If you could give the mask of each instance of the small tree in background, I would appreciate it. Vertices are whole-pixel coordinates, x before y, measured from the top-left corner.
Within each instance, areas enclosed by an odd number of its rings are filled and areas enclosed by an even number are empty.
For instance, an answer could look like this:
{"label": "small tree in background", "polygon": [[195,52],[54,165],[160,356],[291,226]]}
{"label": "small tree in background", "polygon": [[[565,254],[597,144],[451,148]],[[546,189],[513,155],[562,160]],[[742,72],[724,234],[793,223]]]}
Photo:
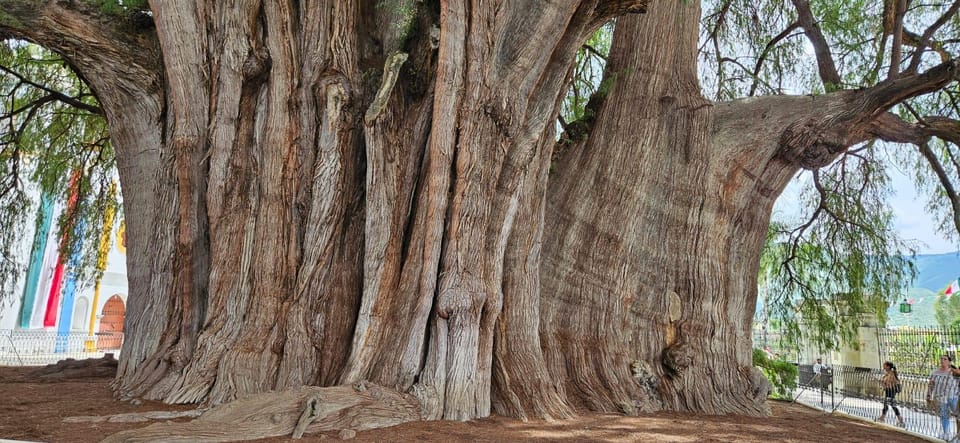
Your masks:
{"label": "small tree in background", "polygon": [[782,358],[770,358],[763,350],[757,349],[753,349],[753,364],[760,369],[771,385],[772,389],[770,393],[770,398],[783,399],[792,399],[793,392],[797,385],[798,375],[798,368],[795,364],[788,362]]}
{"label": "small tree in background", "polygon": [[960,327],[960,295],[957,294],[957,284],[955,280],[945,288],[938,292],[934,302],[934,312],[937,323],[943,327]]}

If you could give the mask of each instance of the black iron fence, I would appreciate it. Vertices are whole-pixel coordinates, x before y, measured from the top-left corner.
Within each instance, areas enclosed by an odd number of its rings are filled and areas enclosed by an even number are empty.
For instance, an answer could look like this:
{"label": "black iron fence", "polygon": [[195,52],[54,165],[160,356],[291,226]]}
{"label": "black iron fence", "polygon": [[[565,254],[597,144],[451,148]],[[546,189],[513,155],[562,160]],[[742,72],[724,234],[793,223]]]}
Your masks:
{"label": "black iron fence", "polygon": [[890,361],[896,364],[901,374],[928,375],[934,369],[939,366],[939,357],[944,354],[952,356],[956,360],[957,349],[960,348],[960,328],[928,327],[920,328],[903,328],[893,329],[881,328],[877,331],[881,361]]}
{"label": "black iron fence", "polygon": [[[829,411],[838,411],[871,420],[880,420],[890,425],[899,426],[907,430],[935,438],[951,438],[956,435],[958,424],[956,404],[949,405],[947,397],[935,394],[929,401],[927,395],[932,385],[930,375],[900,374],[900,390],[892,390],[892,399],[888,399],[888,392],[881,384],[882,370],[849,366],[835,366],[818,374],[814,373],[812,365],[798,365],[799,378],[797,391],[794,395],[795,400]],[[944,433],[941,407],[942,403],[948,403],[947,413],[947,429]],[[956,399],[957,391],[956,385],[952,385],[951,395]],[[883,413],[884,403],[888,403],[888,410]],[[895,405],[899,415],[892,409]]]}

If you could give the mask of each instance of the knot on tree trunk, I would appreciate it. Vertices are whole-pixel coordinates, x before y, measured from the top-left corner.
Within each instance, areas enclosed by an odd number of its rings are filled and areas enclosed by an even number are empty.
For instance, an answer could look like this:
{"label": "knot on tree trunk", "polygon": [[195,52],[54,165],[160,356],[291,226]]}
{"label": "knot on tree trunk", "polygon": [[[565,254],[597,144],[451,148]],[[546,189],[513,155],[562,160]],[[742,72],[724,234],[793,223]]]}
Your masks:
{"label": "knot on tree trunk", "polygon": [[828,124],[806,120],[795,123],[784,130],[781,135],[778,156],[788,162],[809,170],[817,169],[829,164],[840,154],[846,150],[848,146],[847,139],[842,129],[837,128],[838,124]]}
{"label": "knot on tree trunk", "polygon": [[646,397],[643,401],[638,401],[636,407],[639,413],[653,413],[663,408],[662,403],[658,394],[659,390],[660,379],[653,370],[650,365],[643,361],[635,360],[630,365],[631,373],[633,377],[638,383],[641,391]]}
{"label": "knot on tree trunk", "polygon": [[662,357],[662,363],[666,373],[670,378],[675,378],[683,373],[694,362],[694,353],[683,337],[679,333],[678,327],[678,339],[664,349]]}

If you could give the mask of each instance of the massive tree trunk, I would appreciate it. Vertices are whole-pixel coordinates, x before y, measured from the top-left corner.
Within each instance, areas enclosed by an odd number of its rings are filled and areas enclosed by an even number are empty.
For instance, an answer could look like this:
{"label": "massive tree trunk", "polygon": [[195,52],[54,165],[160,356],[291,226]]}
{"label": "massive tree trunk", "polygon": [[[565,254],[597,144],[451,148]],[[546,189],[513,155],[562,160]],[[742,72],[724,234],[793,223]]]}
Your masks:
{"label": "massive tree trunk", "polygon": [[[177,0],[151,3],[153,29],[141,29],[137,37],[161,57],[162,67],[143,57],[132,60],[149,75],[133,86],[122,72],[90,79],[103,99],[123,166],[145,149],[154,154],[138,165],[154,165],[151,171],[121,170],[125,196],[145,195],[145,207],[127,207],[132,257],[132,274],[128,339],[116,383],[120,395],[178,402],[222,403],[246,394],[310,384],[346,384],[364,380],[416,394],[428,418],[468,419],[490,414],[493,391],[517,414],[567,416],[572,412],[548,373],[537,343],[538,265],[540,221],[555,116],[570,65],[581,42],[611,17],[643,10],[643,1],[577,1],[506,5],[414,1],[248,2],[230,3]],[[52,36],[23,27],[24,36],[62,52],[81,73],[126,62],[137,46],[88,60],[57,44],[57,37],[72,33],[82,47],[128,29],[102,20],[104,32],[69,29]],[[14,11],[34,25],[98,15],[98,11],[50,2],[38,14],[28,8]],[[128,122],[115,102],[156,105]],[[492,389],[495,341],[498,358],[498,389]],[[518,274],[504,264],[523,260],[528,270]],[[135,134],[154,134],[142,141]],[[508,291],[517,295],[503,303]]]}
{"label": "massive tree trunk", "polygon": [[[765,146],[732,143],[717,132],[718,108],[700,96],[695,63],[699,9],[676,1],[655,5],[644,18],[619,20],[606,75],[613,80],[612,89],[599,108],[590,138],[560,149],[549,184],[542,271],[544,323],[554,327],[543,332],[551,372],[564,380],[571,399],[592,410],[632,412],[666,409],[726,413],[763,413],[766,391],[751,364],[751,329],[759,254],[774,199],[795,168],[771,161],[776,145],[768,140]],[[672,45],[659,44],[665,36],[672,36]]]}
{"label": "massive tree trunk", "polygon": [[45,2],[42,9],[2,0],[0,6],[21,21],[2,20],[0,29],[58,50],[91,83],[106,111],[118,155],[129,234],[130,303],[116,387],[120,396],[215,404],[263,391],[367,381],[416,396],[424,418],[471,419],[495,411],[517,417],[568,417],[581,408],[629,413],[666,409],[716,413],[764,413],[765,384],[751,364],[750,340],[759,254],[773,201],[799,167],[819,167],[870,133],[872,120],[897,99],[933,86],[933,80],[906,79],[868,90],[813,97],[778,97],[725,104],[711,103],[700,96],[695,61],[699,9],[694,2],[660,1],[646,14],[619,18],[606,76],[613,86],[591,103],[596,116],[585,138],[557,138],[554,123],[575,50],[597,27],[614,17],[643,10],[645,1],[485,2],[344,0],[297,2],[235,2],[172,0],[151,2],[152,20],[115,23],[78,3]]}

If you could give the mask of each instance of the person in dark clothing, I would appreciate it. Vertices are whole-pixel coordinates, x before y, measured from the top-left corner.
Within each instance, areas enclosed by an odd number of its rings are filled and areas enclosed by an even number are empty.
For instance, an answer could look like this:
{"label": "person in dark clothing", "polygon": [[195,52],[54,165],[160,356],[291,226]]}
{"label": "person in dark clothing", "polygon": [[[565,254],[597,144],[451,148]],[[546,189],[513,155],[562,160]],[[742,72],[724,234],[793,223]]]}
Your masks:
{"label": "person in dark clothing", "polygon": [[896,367],[892,362],[888,361],[883,363],[884,374],[879,381],[884,391],[884,396],[883,409],[881,415],[875,420],[882,423],[885,419],[888,408],[892,408],[897,420],[897,426],[904,427],[904,422],[901,413],[896,404],[895,396],[902,390]]}

